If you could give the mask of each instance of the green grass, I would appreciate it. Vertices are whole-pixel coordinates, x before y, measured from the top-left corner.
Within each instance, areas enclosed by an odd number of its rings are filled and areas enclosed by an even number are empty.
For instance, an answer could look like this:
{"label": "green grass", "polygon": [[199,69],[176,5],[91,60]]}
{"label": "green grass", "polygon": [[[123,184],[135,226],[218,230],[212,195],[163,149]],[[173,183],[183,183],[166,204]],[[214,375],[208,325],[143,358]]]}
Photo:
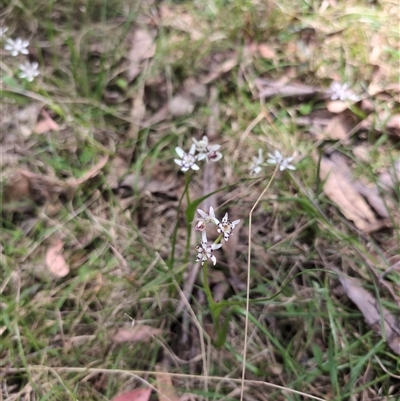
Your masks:
{"label": "green grass", "polygon": [[[230,285],[223,299],[238,303],[221,311],[220,324],[227,318],[227,339],[220,348],[206,339],[216,340],[201,277],[197,278],[188,310],[175,314],[180,298],[178,288],[183,289],[192,265],[185,262],[186,228],[184,223],[185,199],[179,213],[174,265],[169,265],[174,230],[184,179],[173,162],[175,146],[189,147],[190,138],[204,135],[209,117],[213,113],[206,98],[189,115],[169,118],[151,126],[131,130],[132,101],[143,90],[148,119],[163,107],[170,97],[181,91],[187,78],[200,80],[236,53],[239,64],[207,85],[218,90],[220,128],[216,142],[223,144],[224,159],[218,164],[219,185],[233,188],[218,194],[219,204],[229,200],[218,212],[236,213],[244,224],[237,233],[236,266],[240,281],[246,282],[248,213],[274,170],[264,171],[263,179],[248,181],[247,164],[260,148],[298,154],[297,172],[279,174],[253,215],[250,300],[272,298],[249,305],[245,400],[303,400],[301,395],[250,381],[266,382],[331,401],[355,399],[399,399],[400,391],[398,380],[399,358],[367,324],[356,306],[346,297],[334,273],[328,271],[332,265],[359,279],[381,304],[398,316],[399,274],[394,270],[385,277],[388,288],[379,285],[370,266],[381,275],[399,253],[398,192],[391,197],[393,228],[369,235],[359,234],[324,194],[318,174],[318,151],[322,151],[306,127],[298,125],[296,119],[326,105],[315,99],[267,99],[265,108],[273,123],[263,118],[242,142],[242,134],[262,110],[253,88],[255,77],[292,78],[307,84],[327,87],[332,79],[349,82],[359,94],[377,75],[370,56],[374,46],[383,47],[381,86],[398,80],[398,33],[393,27],[396,19],[388,1],[371,6],[355,1],[322,11],[320,2],[287,2],[225,1],[203,2],[165,1],[155,4],[117,0],[7,2],[3,18],[13,35],[31,39],[32,57],[40,63],[41,76],[29,84],[7,73],[16,70],[20,59],[2,56],[2,145],[19,156],[16,164],[2,160],[2,197],[6,197],[16,170],[22,168],[56,183],[81,177],[106,154],[111,158],[100,173],[74,190],[58,196],[54,184],[40,183],[32,190],[46,201],[25,211],[4,207],[1,216],[1,329],[0,374],[3,400],[110,400],[122,391],[143,385],[138,376],[156,386],[155,365],[168,362],[176,391],[196,394],[195,399],[228,400],[238,399],[243,358],[246,291],[234,288],[224,254],[216,268],[209,267],[212,292],[217,290],[213,278],[218,274]],[[340,151],[354,159],[354,174],[376,182],[377,176],[399,158],[399,144],[384,132],[378,135],[373,127],[349,144],[334,143]],[[133,28],[143,27],[155,34],[156,54],[142,66],[142,72],[132,83],[127,80],[129,40]],[[121,150],[132,150],[130,164],[121,175],[134,175],[137,181],[127,198],[108,186],[113,161]],[[40,135],[27,131],[20,114],[32,104],[45,107],[61,130]],[[55,279],[44,266],[45,252],[55,238],[62,238],[71,271],[65,278]],[[116,344],[113,337],[118,328],[131,325],[160,327],[164,332],[145,343]],[[381,127],[382,111],[399,112],[395,98],[372,98],[375,127]],[[275,49],[275,59],[246,58],[246,47],[250,42],[267,44]],[[140,180],[166,182],[171,177],[177,186],[168,192],[142,189]],[[372,162],[359,161],[351,151],[358,142],[368,146]],[[202,196],[202,173],[195,175],[190,186],[192,200]],[[162,25],[160,6],[173,9],[173,22]],[[307,45],[305,28],[316,29]],[[209,376],[226,377],[226,381],[205,378],[205,365]],[[191,21],[188,28],[175,23]]]}

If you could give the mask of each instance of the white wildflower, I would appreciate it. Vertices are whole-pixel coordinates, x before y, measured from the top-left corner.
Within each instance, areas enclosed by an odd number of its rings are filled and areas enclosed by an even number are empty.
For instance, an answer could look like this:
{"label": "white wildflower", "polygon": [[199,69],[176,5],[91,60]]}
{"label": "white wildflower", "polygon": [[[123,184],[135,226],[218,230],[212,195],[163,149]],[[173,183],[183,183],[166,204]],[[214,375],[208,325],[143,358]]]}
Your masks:
{"label": "white wildflower", "polygon": [[263,162],[264,162],[262,149],[259,149],[258,152],[258,157],[253,156],[253,161],[250,166],[249,168],[251,176],[252,175],[258,175],[262,170],[262,166]]}
{"label": "white wildflower", "polygon": [[279,167],[280,171],[284,171],[286,169],[292,170],[296,170],[296,168],[294,165],[290,164],[294,159],[294,157],[283,158],[282,154],[277,150],[273,153],[274,154],[268,153],[269,159],[267,159],[267,163],[274,165],[279,165]]}
{"label": "white wildflower", "polygon": [[210,206],[209,213],[206,212],[201,209],[197,209],[197,211],[201,217],[196,219],[197,221],[195,228],[196,230],[200,231],[204,231],[206,227],[207,224],[211,223],[217,226],[219,223],[219,221],[215,216],[214,210],[212,206]]}
{"label": "white wildflower", "polygon": [[237,224],[239,224],[240,220],[236,220],[232,222],[228,219],[228,213],[226,213],[222,220],[218,225],[218,232],[223,234],[225,242],[226,240],[227,242],[229,238],[233,233],[234,229]]}
{"label": "white wildflower", "polygon": [[337,100],[344,101],[348,100],[350,101],[357,102],[360,98],[350,89],[348,84],[342,84],[338,82],[334,81],[333,81],[330,86],[328,93],[330,96],[331,100]]}
{"label": "white wildflower", "polygon": [[4,27],[0,27],[0,38],[2,38],[8,30],[9,28],[5,26]]}
{"label": "white wildflower", "polygon": [[213,251],[217,249],[221,248],[222,244],[209,244],[207,238],[206,233],[204,230],[202,233],[202,242],[197,246],[196,247],[197,254],[196,261],[201,261],[202,266],[208,259],[211,259],[214,265],[215,265],[217,260],[216,259],[215,255],[213,255]]}
{"label": "white wildflower", "polygon": [[29,82],[32,82],[36,76],[37,77],[40,73],[37,66],[39,66],[37,62],[25,62],[24,64],[20,64],[18,68],[22,71],[18,74],[20,78],[25,79]]}
{"label": "white wildflower", "polygon": [[199,141],[193,138],[192,140],[196,147],[196,151],[200,153],[206,153],[209,145],[208,137],[207,136],[203,136],[201,140]]}
{"label": "white wildflower", "polygon": [[16,56],[19,54],[25,54],[25,55],[29,54],[28,47],[29,45],[29,41],[18,38],[15,40],[8,38],[4,47],[4,49],[10,51],[10,52],[12,56]]}
{"label": "white wildflower", "polygon": [[178,147],[175,148],[176,153],[177,153],[180,158],[181,159],[174,159],[174,162],[180,166],[181,166],[181,171],[185,172],[189,170],[190,169],[195,170],[199,170],[199,166],[196,163],[196,157],[194,156],[196,148],[194,143],[190,149],[189,153],[186,153],[182,148]]}
{"label": "white wildflower", "polygon": [[222,155],[218,150],[222,147],[219,145],[210,145],[207,136],[203,136],[202,140],[198,141],[197,140],[193,138],[193,142],[196,147],[196,151],[200,153],[196,156],[199,161],[206,159],[207,162],[211,161],[215,162],[219,161],[222,157]]}

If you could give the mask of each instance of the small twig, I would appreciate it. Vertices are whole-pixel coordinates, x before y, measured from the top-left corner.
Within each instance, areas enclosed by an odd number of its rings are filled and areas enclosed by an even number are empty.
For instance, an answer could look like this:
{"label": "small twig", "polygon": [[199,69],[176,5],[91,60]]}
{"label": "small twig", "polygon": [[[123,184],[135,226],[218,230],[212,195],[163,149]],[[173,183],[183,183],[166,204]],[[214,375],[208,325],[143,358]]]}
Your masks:
{"label": "small twig", "polygon": [[[0,367],[0,372],[5,373],[14,373],[27,372],[28,370],[35,371],[47,371],[51,370],[59,372],[80,373],[90,373],[92,372],[106,374],[118,374],[129,375],[150,386],[150,387],[158,392],[154,387],[145,380],[140,377],[140,375],[160,375],[186,379],[206,380],[225,381],[237,383],[241,383],[243,379],[237,379],[218,376],[205,376],[177,373],[151,371],[137,370],[132,370],[114,369],[74,367],[49,367],[41,365],[30,365],[29,367],[23,368],[8,368]],[[322,398],[289,388],[288,388],[272,383],[254,380],[245,380],[246,384],[251,384],[264,386],[288,392],[293,394],[297,394],[318,401],[328,401]]]}
{"label": "small twig", "polygon": [[258,198],[250,211],[249,216],[249,224],[248,247],[248,253],[247,274],[246,297],[246,303],[245,326],[244,343],[242,373],[241,386],[240,401],[243,401],[246,366],[247,343],[248,321],[249,307],[250,301],[249,299],[251,271],[251,247],[252,225],[252,217],[253,213],[259,202],[269,188],[278,170],[279,165],[277,165],[268,183]]}

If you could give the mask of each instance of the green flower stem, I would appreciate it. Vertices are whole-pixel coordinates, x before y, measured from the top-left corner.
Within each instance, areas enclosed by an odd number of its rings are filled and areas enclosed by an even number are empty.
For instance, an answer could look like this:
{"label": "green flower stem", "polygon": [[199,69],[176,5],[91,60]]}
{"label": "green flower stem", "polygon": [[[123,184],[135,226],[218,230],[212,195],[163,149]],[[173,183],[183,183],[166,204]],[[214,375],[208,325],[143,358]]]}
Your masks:
{"label": "green flower stem", "polygon": [[[189,184],[191,180],[191,175],[188,171],[185,175],[185,187],[183,192],[179,200],[178,206],[177,209],[177,217],[172,239],[172,246],[170,258],[168,265],[169,268],[172,269],[174,264],[175,258],[175,251],[177,239],[177,233],[179,225],[179,212],[181,208],[182,202],[185,194],[189,202],[189,195],[188,190]],[[190,244],[190,230],[188,227],[188,240],[186,248],[186,252],[188,253],[188,251]]]}

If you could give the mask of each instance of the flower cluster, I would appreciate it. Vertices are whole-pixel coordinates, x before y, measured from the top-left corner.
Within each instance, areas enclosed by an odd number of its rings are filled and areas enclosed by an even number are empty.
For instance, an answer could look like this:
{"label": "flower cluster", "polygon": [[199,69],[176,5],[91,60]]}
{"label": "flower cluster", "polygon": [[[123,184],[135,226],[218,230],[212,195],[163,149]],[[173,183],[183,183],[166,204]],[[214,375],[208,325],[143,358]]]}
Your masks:
{"label": "flower cluster", "polygon": [[217,162],[222,158],[222,154],[218,151],[221,146],[219,145],[210,145],[207,137],[203,135],[203,138],[199,141],[193,138],[193,143],[188,153],[183,150],[182,148],[178,147],[174,148],[179,158],[173,161],[181,167],[181,171],[185,172],[190,169],[195,170],[199,170],[200,167],[196,164],[197,161],[201,161],[205,159],[207,163],[208,161]]}
{"label": "flower cluster", "polygon": [[[196,261],[200,261],[203,265],[208,259],[212,260],[213,264],[216,265],[216,258],[213,254],[213,251],[222,247],[220,242],[222,238],[227,242],[232,234],[237,224],[239,224],[240,220],[230,221],[227,212],[220,222],[216,217],[213,207],[210,208],[208,213],[201,209],[197,209],[198,214],[202,217],[198,218],[195,228],[202,233],[202,242],[196,247],[197,255]],[[214,243],[209,243],[207,239],[206,228],[209,224],[215,226],[219,235],[217,239]]]}
{"label": "flower cluster", "polygon": [[[4,37],[5,39],[4,49],[9,52],[11,56],[16,57],[21,54],[22,55],[28,55],[29,53],[28,46],[29,48],[29,41],[21,38],[16,38],[15,40],[11,38],[7,38],[6,34],[9,28],[7,27],[0,27],[0,42]],[[40,73],[39,70],[39,64],[36,62],[32,62],[26,61],[18,66],[20,71],[18,75],[21,79],[24,79],[31,83]]]}
{"label": "flower cluster", "polygon": [[350,89],[348,84],[342,84],[338,82],[334,81],[333,81],[330,86],[327,93],[330,95],[331,100],[335,100],[346,101],[356,102],[360,100],[358,96]]}
{"label": "flower cluster", "polygon": [[[284,158],[281,153],[277,150],[275,150],[274,153],[268,153],[268,157],[269,157],[266,161],[267,164],[279,166],[279,171],[283,171],[287,169],[290,170],[294,170],[297,168],[291,164],[294,160],[294,156],[288,157],[289,158]],[[258,175],[262,171],[262,167],[265,165],[264,162],[263,153],[262,149],[259,149],[257,157],[253,157],[253,160],[249,167],[250,175]]]}

